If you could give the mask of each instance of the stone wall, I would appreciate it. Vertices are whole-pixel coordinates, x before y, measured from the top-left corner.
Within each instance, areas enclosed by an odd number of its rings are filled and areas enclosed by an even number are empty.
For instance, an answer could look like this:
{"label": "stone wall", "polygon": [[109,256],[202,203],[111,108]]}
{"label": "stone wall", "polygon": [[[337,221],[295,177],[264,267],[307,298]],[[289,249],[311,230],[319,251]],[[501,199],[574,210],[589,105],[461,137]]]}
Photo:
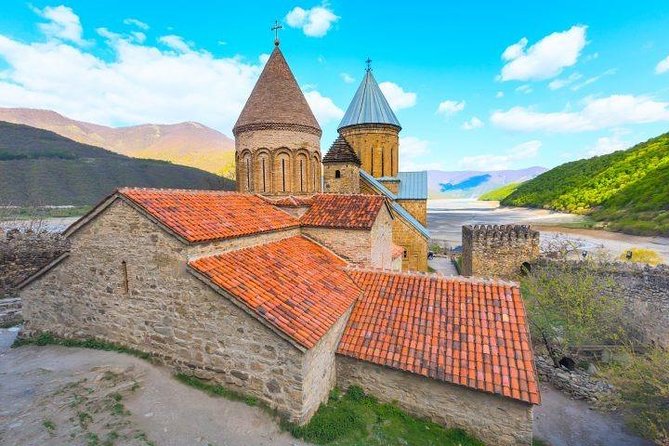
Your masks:
{"label": "stone wall", "polygon": [[398,172],[399,134],[399,128],[390,125],[369,124],[365,125],[357,125],[343,128],[339,130],[340,135],[345,138],[348,143],[355,151],[362,163],[361,168],[375,177],[396,176]]}
{"label": "stone wall", "polygon": [[371,266],[379,268],[392,269],[392,250],[393,244],[392,240],[393,236],[393,220],[390,213],[384,205],[371,229],[370,238],[371,236]]}
{"label": "stone wall", "polygon": [[424,226],[427,227],[427,200],[399,200],[395,200]]}
{"label": "stone wall", "polygon": [[403,409],[415,415],[427,418],[444,426],[462,428],[489,445],[503,446],[520,445],[532,445],[532,406],[518,401],[427,378],[338,355],[337,360],[337,385],[345,389],[352,385],[358,385],[384,402],[396,402]]}
{"label": "stone wall", "polygon": [[[655,267],[631,263],[615,262],[594,264],[587,262],[588,267],[595,273],[600,274],[611,282],[609,293],[624,300],[631,331],[636,335],[641,342],[669,348],[669,266],[663,265]],[[540,267],[549,263],[556,264],[564,268],[583,268],[587,264],[581,261],[560,261],[545,259],[539,259],[532,267]]]}
{"label": "stone wall", "polygon": [[338,229],[317,227],[304,227],[302,230],[303,234],[331,250],[341,257],[345,259],[350,263],[362,266],[370,266],[372,262],[371,230]]}
{"label": "stone wall", "polygon": [[0,299],[0,328],[8,327],[19,324],[22,320],[21,307],[21,299],[17,298],[7,298],[5,299]]}
{"label": "stone wall", "polygon": [[234,301],[219,294],[192,274],[185,264],[185,245],[158,228],[126,203],[119,199],[93,221],[71,236],[71,253],[61,264],[22,289],[24,325],[23,337],[45,332],[68,338],[95,338],[127,346],[152,354],[176,369],[209,379],[258,398],[296,421],[302,421],[307,410],[304,403],[304,354],[290,342],[251,316]]}
{"label": "stone wall", "polygon": [[5,233],[0,228],[0,298],[16,296],[18,292],[15,287],[20,283],[69,249],[68,242],[61,235],[52,233],[11,230]]}
{"label": "stone wall", "polygon": [[[360,193],[360,180],[359,167],[352,163],[330,163],[323,164],[323,170],[324,192],[330,193],[351,194],[355,194]],[[337,178],[337,172],[339,172],[339,177]]]}
{"label": "stone wall", "polygon": [[513,279],[520,275],[524,264],[528,264],[536,260],[540,256],[539,233],[528,226],[514,225],[475,225],[475,226],[462,226],[462,275],[467,276],[492,277]]}
{"label": "stone wall", "polygon": [[394,215],[393,226],[393,243],[405,249],[407,254],[402,256],[402,270],[427,271],[428,241],[411,225],[398,215]]}

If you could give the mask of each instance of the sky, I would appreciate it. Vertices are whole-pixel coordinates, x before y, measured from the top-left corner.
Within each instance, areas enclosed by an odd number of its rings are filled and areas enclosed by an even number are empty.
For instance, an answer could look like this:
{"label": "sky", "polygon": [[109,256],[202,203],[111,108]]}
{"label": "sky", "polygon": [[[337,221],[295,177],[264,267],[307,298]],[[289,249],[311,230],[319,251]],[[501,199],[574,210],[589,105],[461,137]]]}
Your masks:
{"label": "sky", "polygon": [[281,48],[323,129],[322,150],[324,154],[336,136],[336,128],[365,73],[365,60],[371,57],[374,74],[403,127],[400,137],[400,169],[495,170],[543,166],[548,168],[570,161],[623,149],[669,130],[669,0],[560,2],[481,1],[475,2],[308,1],[284,0],[242,2],[178,1],[73,0],[35,1],[3,0],[0,18],[0,106],[52,109],[74,119],[115,126],[198,121],[231,136],[231,130],[273,46],[272,24],[279,19]]}

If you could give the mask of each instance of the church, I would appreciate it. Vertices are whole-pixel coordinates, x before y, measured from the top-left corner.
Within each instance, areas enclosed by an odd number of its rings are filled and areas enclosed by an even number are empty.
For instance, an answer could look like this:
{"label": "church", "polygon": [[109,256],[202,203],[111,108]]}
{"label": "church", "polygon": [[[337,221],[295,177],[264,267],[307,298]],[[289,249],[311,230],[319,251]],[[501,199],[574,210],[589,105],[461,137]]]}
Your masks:
{"label": "church", "polygon": [[307,195],[321,192],[347,194],[376,194],[387,198],[393,218],[393,241],[402,257],[401,264],[403,270],[427,271],[428,240],[427,221],[427,172],[399,172],[399,136],[401,126],[378,85],[368,64],[364,78],[338,127],[339,136],[334,142],[325,156],[321,158],[320,140],[322,132],[279,47],[278,41],[233,129],[236,146],[236,174],[238,191],[270,195]]}
{"label": "church", "polygon": [[465,430],[488,444],[507,446],[532,444],[532,408],[541,401],[523,301],[517,283],[423,273],[426,243],[424,173],[398,172],[398,134],[401,129],[369,69],[339,128],[340,135],[322,160],[320,154],[321,130],[277,45],[235,126],[238,192],[123,188],[112,193],[64,232],[71,248],[19,285],[24,323],[20,337],[33,337],[45,332],[61,338],[95,339],[139,350],[176,371],[193,375],[258,399],[294,423],[307,423],[335,386],[344,389],[356,384],[382,401],[393,402],[411,414]]}

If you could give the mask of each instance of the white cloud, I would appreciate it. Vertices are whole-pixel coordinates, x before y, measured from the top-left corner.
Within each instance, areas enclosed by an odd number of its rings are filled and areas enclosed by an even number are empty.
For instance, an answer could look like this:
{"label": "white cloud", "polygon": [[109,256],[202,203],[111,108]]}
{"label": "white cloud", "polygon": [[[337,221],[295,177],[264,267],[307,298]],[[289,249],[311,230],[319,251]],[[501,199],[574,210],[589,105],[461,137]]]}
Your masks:
{"label": "white cloud", "polygon": [[495,97],[499,99],[500,98],[504,97],[504,92],[502,91],[498,91],[495,96]]}
{"label": "white cloud", "polygon": [[568,111],[544,113],[525,107],[514,107],[506,111],[495,111],[491,116],[491,122],[497,126],[510,130],[525,131],[575,132],[595,130],[614,127],[629,124],[633,124],[669,121],[669,103],[656,101],[646,96],[620,95],[613,95],[608,97],[598,98],[586,98],[582,109],[578,111]]}
{"label": "white cloud", "polygon": [[502,55],[502,59],[507,62],[503,67],[499,79],[503,81],[516,80],[524,81],[548,79],[559,75],[563,68],[574,65],[586,43],[586,26],[574,26],[566,31],[553,33],[545,37],[527,49],[528,39],[524,37],[518,42],[506,48]]}
{"label": "white cloud", "polygon": [[325,123],[334,120],[338,120],[342,118],[344,114],[344,111],[335,105],[332,99],[321,95],[318,91],[312,90],[304,93],[305,97],[315,116],[320,123]]}
{"label": "white cloud", "polygon": [[340,76],[344,82],[348,84],[353,83],[355,82],[355,78],[350,75],[350,74],[343,72],[344,73],[340,73]]}
{"label": "white cloud", "polygon": [[469,120],[464,122],[462,126],[463,130],[472,130],[480,128],[484,126],[484,124],[478,117],[474,116]]}
{"label": "white cloud", "polygon": [[263,53],[259,55],[258,59],[261,64],[262,65],[264,66],[267,62],[269,59],[270,55],[271,54]]}
{"label": "white cloud", "polygon": [[149,25],[135,18],[128,18],[124,19],[123,23],[127,25],[134,26],[141,29],[145,31],[149,29]]}
{"label": "white cloud", "polygon": [[617,69],[609,69],[599,75],[591,77],[580,83],[573,85],[571,88],[572,91],[577,91],[586,86],[598,81],[599,80],[604,77],[614,75],[617,71]]}
{"label": "white cloud", "polygon": [[134,31],[130,33],[135,40],[139,43],[144,43],[146,40],[146,35],[142,32],[136,31]]}
{"label": "white cloud", "polygon": [[[219,58],[203,50],[192,49],[187,52],[176,52],[159,47],[139,45],[130,37],[108,31],[110,37],[96,45],[95,51],[60,40],[36,38],[33,42],[21,42],[0,34],[0,63],[8,65],[0,79],[0,106],[51,109],[76,119],[117,126],[151,122],[162,123],[197,121],[229,133],[254,85],[262,67],[256,60],[249,62],[239,57]],[[97,57],[101,53],[105,54],[105,59]],[[55,67],[46,71],[43,67]]]}
{"label": "white cloud", "polygon": [[623,136],[629,133],[629,131],[622,129],[614,129],[611,135],[598,138],[595,144],[586,150],[587,157],[590,157],[603,155],[627,148],[630,144],[621,138]]}
{"label": "white cloud", "polygon": [[443,166],[440,162],[425,161],[425,157],[430,156],[430,142],[426,140],[411,136],[400,137],[400,158],[399,163],[401,171],[434,170],[442,170]]}
{"label": "white cloud", "polygon": [[300,7],[293,8],[286,16],[286,21],[288,25],[294,28],[301,28],[305,35],[312,37],[321,37],[325,36],[332,26],[340,17],[334,14],[335,13],[324,5],[315,7],[306,10]]}
{"label": "white cloud", "polygon": [[190,45],[180,36],[176,35],[165,35],[167,36],[162,36],[157,40],[161,43],[178,52],[185,53],[189,52],[191,49]]}
{"label": "white cloud", "polygon": [[533,88],[528,84],[523,84],[515,89],[515,91],[521,93],[528,94],[533,92]]}
{"label": "white cloud", "polygon": [[669,72],[669,56],[666,57],[666,58],[660,61],[657,65],[655,69],[655,73],[658,74]]}
{"label": "white cloud", "polygon": [[465,109],[466,102],[464,100],[460,101],[452,100],[443,100],[439,105],[437,109],[437,113],[446,116],[450,116],[455,114]]}
{"label": "white cloud", "polygon": [[54,7],[48,6],[43,9],[33,8],[33,11],[49,22],[39,24],[39,28],[48,39],[56,39],[64,41],[69,41],[81,45],[87,43],[82,39],[83,29],[79,17],[75,14],[71,8],[62,5]]}
{"label": "white cloud", "polygon": [[502,155],[488,154],[469,156],[462,158],[459,163],[460,168],[468,170],[503,170],[511,168],[514,162],[536,157],[540,148],[542,145],[541,141],[536,140],[532,140],[515,146]]}
{"label": "white cloud", "polygon": [[583,77],[580,73],[571,73],[568,77],[555,79],[548,84],[549,88],[552,90],[556,90],[564,87],[569,85]]}
{"label": "white cloud", "polygon": [[392,109],[395,111],[402,109],[413,107],[416,103],[417,93],[406,92],[398,85],[392,82],[381,82],[379,86]]}

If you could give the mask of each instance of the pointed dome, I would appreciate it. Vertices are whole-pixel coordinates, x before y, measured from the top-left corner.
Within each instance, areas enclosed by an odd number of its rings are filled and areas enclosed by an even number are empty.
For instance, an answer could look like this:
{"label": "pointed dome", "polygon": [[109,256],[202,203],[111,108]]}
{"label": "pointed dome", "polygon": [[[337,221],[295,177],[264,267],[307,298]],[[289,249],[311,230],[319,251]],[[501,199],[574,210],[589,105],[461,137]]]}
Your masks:
{"label": "pointed dome", "polygon": [[234,134],[247,130],[266,129],[272,125],[280,129],[303,131],[321,136],[322,131],[293,75],[282,53],[277,46],[272,53],[265,66],[233,129]]}
{"label": "pointed dome", "polygon": [[373,75],[369,69],[351,102],[342,120],[339,125],[338,129],[359,124],[386,124],[395,126],[401,128],[400,124],[382,92]]}
{"label": "pointed dome", "polygon": [[335,163],[353,163],[360,167],[361,161],[357,155],[345,139],[341,136],[336,139],[327,153],[322,160],[322,164]]}

